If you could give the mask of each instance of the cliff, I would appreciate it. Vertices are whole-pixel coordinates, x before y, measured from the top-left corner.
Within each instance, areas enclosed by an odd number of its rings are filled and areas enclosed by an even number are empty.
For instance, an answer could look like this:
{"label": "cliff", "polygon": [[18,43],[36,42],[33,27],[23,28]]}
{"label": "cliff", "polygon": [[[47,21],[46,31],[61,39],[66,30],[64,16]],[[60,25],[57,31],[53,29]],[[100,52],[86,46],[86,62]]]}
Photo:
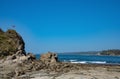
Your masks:
{"label": "cliff", "polygon": [[24,48],[25,48],[25,44],[22,38],[15,30],[9,29],[5,32],[1,29],[0,30],[0,59],[5,57],[11,55],[15,54],[16,52],[21,50],[23,54],[26,54]]}

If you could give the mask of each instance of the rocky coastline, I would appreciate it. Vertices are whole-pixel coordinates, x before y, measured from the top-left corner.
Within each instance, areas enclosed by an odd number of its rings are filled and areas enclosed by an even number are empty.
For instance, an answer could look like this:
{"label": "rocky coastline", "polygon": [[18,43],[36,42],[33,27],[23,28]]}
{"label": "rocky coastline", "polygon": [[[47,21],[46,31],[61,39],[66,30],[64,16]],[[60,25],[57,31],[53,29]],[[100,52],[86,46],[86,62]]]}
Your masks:
{"label": "rocky coastline", "polygon": [[120,66],[118,65],[106,65],[88,64],[75,64],[69,63],[59,62],[59,58],[58,58],[57,54],[51,52],[47,52],[47,53],[41,55],[41,56],[38,61],[35,56],[31,53],[27,53],[25,50],[25,44],[22,38],[15,30],[9,29],[9,30],[5,32],[1,29],[0,30],[0,79],[120,79]]}

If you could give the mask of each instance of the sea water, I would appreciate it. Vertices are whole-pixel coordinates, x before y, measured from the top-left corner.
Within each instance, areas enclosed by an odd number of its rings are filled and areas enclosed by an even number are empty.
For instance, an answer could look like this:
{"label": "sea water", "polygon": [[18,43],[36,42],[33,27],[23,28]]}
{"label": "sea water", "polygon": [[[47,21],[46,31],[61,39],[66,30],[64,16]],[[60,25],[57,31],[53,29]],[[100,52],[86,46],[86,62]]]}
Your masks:
{"label": "sea water", "polygon": [[[120,56],[108,56],[94,55],[88,55],[74,54],[65,54],[61,53],[63,54],[58,54],[58,60],[64,62],[76,63],[87,64],[119,64],[120,66]],[[36,55],[37,59],[39,59],[40,55]]]}

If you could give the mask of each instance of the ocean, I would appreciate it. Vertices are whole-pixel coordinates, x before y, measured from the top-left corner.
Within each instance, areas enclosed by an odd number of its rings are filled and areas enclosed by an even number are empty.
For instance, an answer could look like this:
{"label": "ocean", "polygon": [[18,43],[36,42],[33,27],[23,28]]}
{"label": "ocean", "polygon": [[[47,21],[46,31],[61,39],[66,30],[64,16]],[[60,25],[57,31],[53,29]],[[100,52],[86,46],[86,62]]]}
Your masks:
{"label": "ocean", "polygon": [[[94,55],[88,55],[74,54],[65,54],[61,53],[63,54],[58,54],[58,60],[64,62],[76,63],[87,64],[114,64],[112,65],[116,64],[114,65],[119,64],[120,66],[120,56],[108,56]],[[39,59],[40,57],[40,55],[36,55],[36,58]]]}

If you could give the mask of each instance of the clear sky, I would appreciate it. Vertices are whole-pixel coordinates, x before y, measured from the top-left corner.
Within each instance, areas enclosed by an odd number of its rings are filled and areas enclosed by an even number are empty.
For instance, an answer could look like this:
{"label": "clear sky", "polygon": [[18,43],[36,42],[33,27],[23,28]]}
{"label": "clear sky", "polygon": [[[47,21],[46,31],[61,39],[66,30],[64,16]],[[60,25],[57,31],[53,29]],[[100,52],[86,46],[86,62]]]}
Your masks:
{"label": "clear sky", "polygon": [[16,27],[14,29],[18,31],[22,36],[26,44],[26,50],[27,52],[40,53],[49,51],[58,52],[69,52],[88,51],[92,51],[108,49],[120,49],[120,0],[0,0],[0,28],[4,29],[5,30],[9,28],[12,28],[11,26],[15,25]]}

